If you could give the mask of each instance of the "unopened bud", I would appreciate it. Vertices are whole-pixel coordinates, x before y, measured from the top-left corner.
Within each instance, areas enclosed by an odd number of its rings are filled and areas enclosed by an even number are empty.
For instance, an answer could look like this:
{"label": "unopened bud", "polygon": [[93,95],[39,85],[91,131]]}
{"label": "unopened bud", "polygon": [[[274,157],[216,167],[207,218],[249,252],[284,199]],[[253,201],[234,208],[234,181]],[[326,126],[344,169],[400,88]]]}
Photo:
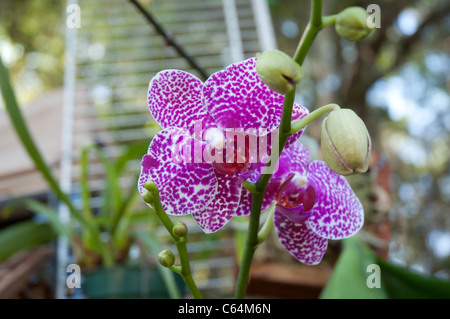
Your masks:
{"label": "unopened bud", "polygon": [[353,173],[363,173],[367,171],[370,159],[371,145],[371,140],[367,129],[363,121],[357,116],[355,112],[349,109],[340,109],[331,112],[322,122],[321,143],[321,147],[324,159],[328,166],[335,172],[342,175],[349,175]]}
{"label": "unopened bud", "polygon": [[283,52],[278,50],[269,50],[271,51],[266,51],[261,54],[257,54],[256,68],[257,74],[263,82],[269,86],[272,90],[281,94],[285,94],[291,91],[294,85],[302,79],[303,75],[303,71],[300,65],[297,63],[289,56]]}
{"label": "unopened bud", "polygon": [[186,237],[188,230],[186,224],[180,221],[177,221],[173,228],[173,232],[176,236],[181,237]]}
{"label": "unopened bud", "polygon": [[151,180],[150,179],[146,182],[145,182],[143,186],[144,186],[144,188],[150,192],[152,191],[152,189],[156,187],[155,183]]}
{"label": "unopened bud", "polygon": [[371,33],[372,29],[368,26],[367,21],[369,16],[367,12],[363,8],[354,6],[345,9],[338,14],[336,18],[335,27],[337,33],[342,37],[350,41],[356,41],[361,39],[365,37]]}
{"label": "unopened bud", "polygon": [[175,256],[171,250],[169,249],[165,249],[167,250],[161,251],[158,255],[158,260],[161,265],[165,267],[170,267],[174,265],[175,261]]}
{"label": "unopened bud", "polygon": [[151,205],[153,201],[153,197],[151,193],[152,192],[146,191],[142,196],[143,200],[147,203]]}

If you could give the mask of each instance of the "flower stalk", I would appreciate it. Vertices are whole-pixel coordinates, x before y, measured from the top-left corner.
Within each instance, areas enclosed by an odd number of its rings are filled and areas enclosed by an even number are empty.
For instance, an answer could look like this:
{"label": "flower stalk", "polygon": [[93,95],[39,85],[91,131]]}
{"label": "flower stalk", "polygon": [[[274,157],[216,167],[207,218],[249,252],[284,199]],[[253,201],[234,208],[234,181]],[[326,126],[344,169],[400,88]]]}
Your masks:
{"label": "flower stalk", "polygon": [[270,233],[273,227],[273,221],[275,208],[275,204],[273,203],[268,209],[268,215],[263,225],[258,233],[258,245],[262,243],[266,240]]}
{"label": "flower stalk", "polygon": [[314,120],[323,115],[327,113],[341,108],[336,104],[335,105],[334,103],[323,106],[307,115],[307,116],[296,121],[291,124],[291,134],[293,134],[299,131]]}
{"label": "flower stalk", "polygon": [[[258,244],[259,223],[262,205],[265,191],[272,174],[262,174],[256,184],[256,192],[252,195],[251,211],[247,238],[239,272],[235,292],[235,298],[240,299],[244,298],[249,280],[249,274],[253,257]],[[315,38],[319,32],[324,26],[321,13],[322,5],[321,0],[312,0],[311,5],[311,11],[310,20],[304,32],[294,55],[294,59],[301,67],[311,46]],[[279,148],[280,154],[288,138],[291,134],[291,129],[292,112],[295,96],[295,85],[292,90],[285,95],[284,103],[281,121],[278,133]]]}
{"label": "flower stalk", "polygon": [[186,238],[177,236],[174,232],[174,225],[168,216],[165,212],[160,200],[159,190],[154,182],[148,181],[144,186],[147,191],[152,195],[150,197],[147,192],[144,196],[144,200],[150,200],[150,203],[154,208],[158,217],[174,241],[179,255],[181,267],[172,265],[167,267],[180,275],[181,275],[192,295],[196,299],[203,299],[203,298],[194,281],[192,276],[188,252],[186,242]]}

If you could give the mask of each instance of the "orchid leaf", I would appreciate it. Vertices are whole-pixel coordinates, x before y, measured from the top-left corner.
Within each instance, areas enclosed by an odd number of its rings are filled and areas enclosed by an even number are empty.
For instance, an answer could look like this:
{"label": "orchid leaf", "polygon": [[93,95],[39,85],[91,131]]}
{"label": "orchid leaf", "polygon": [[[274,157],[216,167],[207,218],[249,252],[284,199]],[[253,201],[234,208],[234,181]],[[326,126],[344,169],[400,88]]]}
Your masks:
{"label": "orchid leaf", "polygon": [[381,271],[381,279],[390,298],[395,299],[450,299],[450,281],[446,280],[442,280],[410,271],[403,267],[397,266],[380,258],[377,258],[377,263],[380,267]]}
{"label": "orchid leaf", "polygon": [[343,250],[338,260],[332,275],[328,283],[322,292],[320,298],[325,299],[383,299],[388,297],[384,288],[382,284],[380,288],[369,288],[367,284],[368,277],[371,273],[366,271],[368,266],[376,263],[376,259],[375,255],[371,249],[364,245],[356,237],[352,237],[347,239],[343,240]]}
{"label": "orchid leaf", "polygon": [[24,221],[26,222],[21,222],[8,227],[0,231],[0,248],[0,263],[19,252],[24,251],[49,242],[55,238],[56,238],[56,234],[48,224],[38,224],[33,221]]}

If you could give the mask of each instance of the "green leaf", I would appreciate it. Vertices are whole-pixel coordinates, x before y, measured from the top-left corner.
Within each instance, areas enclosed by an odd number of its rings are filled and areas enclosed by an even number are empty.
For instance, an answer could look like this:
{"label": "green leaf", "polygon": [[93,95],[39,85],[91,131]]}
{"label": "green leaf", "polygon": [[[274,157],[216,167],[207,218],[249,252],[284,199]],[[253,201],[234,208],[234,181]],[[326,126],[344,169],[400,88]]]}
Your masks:
{"label": "green leaf", "polygon": [[132,160],[141,159],[143,155],[147,153],[148,146],[150,141],[144,140],[143,141],[139,141],[133,144],[126,148],[123,152],[116,160],[114,166],[115,166],[115,170],[117,174],[121,174],[125,169],[128,162]]}
{"label": "green leaf", "polygon": [[56,210],[45,205],[35,200],[31,199],[26,199],[24,202],[25,206],[36,214],[39,214],[45,217],[50,225],[56,234],[63,236],[67,238],[70,243],[71,241],[71,233],[70,229],[59,220],[58,214]]}
{"label": "green leaf", "polygon": [[89,176],[89,160],[88,156],[89,152],[93,145],[90,144],[83,147],[81,151],[80,158],[80,187],[83,206],[83,213],[87,218],[92,216],[90,201],[90,192],[88,182]]}
{"label": "green leaf", "polygon": [[16,99],[14,91],[10,81],[8,71],[3,64],[0,56],[0,88],[7,112],[17,135],[26,151],[38,170],[59,199],[67,205],[71,212],[81,223],[89,225],[73,204],[67,195],[62,190],[46,164],[31,135]]}
{"label": "green leaf", "polygon": [[5,260],[16,253],[30,249],[42,244],[48,243],[57,236],[56,234],[48,224],[38,224],[33,221],[24,221],[26,222],[21,222],[8,227],[0,231],[0,262]]}
{"label": "green leaf", "polygon": [[133,210],[137,203],[141,197],[136,187],[132,190],[131,197],[125,202],[125,206],[122,208],[122,212],[116,226],[112,232],[113,242],[116,248],[116,249],[120,249],[126,244],[129,237],[129,231],[132,219],[133,214]]}
{"label": "green leaf", "polygon": [[357,238],[354,237],[343,240],[343,250],[338,260],[332,275],[328,283],[322,292],[320,298],[325,299],[383,299],[388,297],[382,284],[380,288],[368,288],[367,281],[372,272],[367,272],[367,267],[372,264],[376,264],[377,262],[374,252],[368,247],[363,245]]}
{"label": "green leaf", "polygon": [[396,266],[380,258],[377,258],[377,263],[380,266],[382,283],[390,298],[397,299],[450,299],[450,281],[440,280],[439,279],[422,275],[412,272],[402,267]]}
{"label": "green leaf", "polygon": [[[103,198],[103,203],[100,214],[102,216],[108,216],[107,220],[112,223],[113,217],[111,217],[118,213],[122,199],[121,192],[122,194],[122,190],[120,186],[119,176],[115,169],[115,167],[111,160],[104,153],[99,147],[95,146],[94,147],[105,169],[106,178],[105,185],[102,196]],[[113,225],[108,225],[110,230]]]}

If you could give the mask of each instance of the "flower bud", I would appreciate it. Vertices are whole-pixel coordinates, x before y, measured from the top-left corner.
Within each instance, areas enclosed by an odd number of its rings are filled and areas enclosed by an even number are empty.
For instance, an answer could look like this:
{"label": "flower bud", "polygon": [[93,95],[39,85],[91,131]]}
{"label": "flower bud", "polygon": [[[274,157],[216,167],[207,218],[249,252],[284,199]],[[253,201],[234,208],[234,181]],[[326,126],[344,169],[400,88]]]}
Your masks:
{"label": "flower bud", "polygon": [[186,224],[180,221],[177,221],[173,228],[173,232],[176,236],[181,237],[186,237],[188,230]]}
{"label": "flower bud", "polygon": [[161,251],[158,255],[158,260],[160,264],[164,267],[170,267],[174,265],[175,261],[175,256],[171,250],[169,249],[165,249],[167,250]]}
{"label": "flower bud", "polygon": [[369,16],[367,12],[363,8],[354,6],[345,9],[338,14],[336,18],[335,27],[337,33],[342,37],[350,41],[356,41],[361,39],[369,35],[372,30],[367,24],[367,20]]}
{"label": "flower bud", "polygon": [[321,147],[324,160],[330,168],[335,172],[342,175],[349,175],[356,172],[363,173],[367,171],[370,159],[371,145],[371,140],[367,129],[363,121],[357,116],[355,112],[349,109],[340,109],[331,112],[322,122],[321,143]]}
{"label": "flower bud", "polygon": [[152,205],[153,200],[153,196],[152,196],[151,192],[147,191],[142,195],[143,200],[148,204]]}
{"label": "flower bud", "polygon": [[271,51],[266,51],[261,54],[257,54],[256,68],[257,74],[263,82],[269,86],[274,91],[281,94],[285,94],[291,91],[294,85],[302,79],[303,75],[303,71],[300,65],[297,63],[289,56],[283,52],[278,50],[269,50]]}
{"label": "flower bud", "polygon": [[144,188],[150,192],[155,188],[157,189],[155,183],[151,180],[149,179],[148,181],[143,184]]}

